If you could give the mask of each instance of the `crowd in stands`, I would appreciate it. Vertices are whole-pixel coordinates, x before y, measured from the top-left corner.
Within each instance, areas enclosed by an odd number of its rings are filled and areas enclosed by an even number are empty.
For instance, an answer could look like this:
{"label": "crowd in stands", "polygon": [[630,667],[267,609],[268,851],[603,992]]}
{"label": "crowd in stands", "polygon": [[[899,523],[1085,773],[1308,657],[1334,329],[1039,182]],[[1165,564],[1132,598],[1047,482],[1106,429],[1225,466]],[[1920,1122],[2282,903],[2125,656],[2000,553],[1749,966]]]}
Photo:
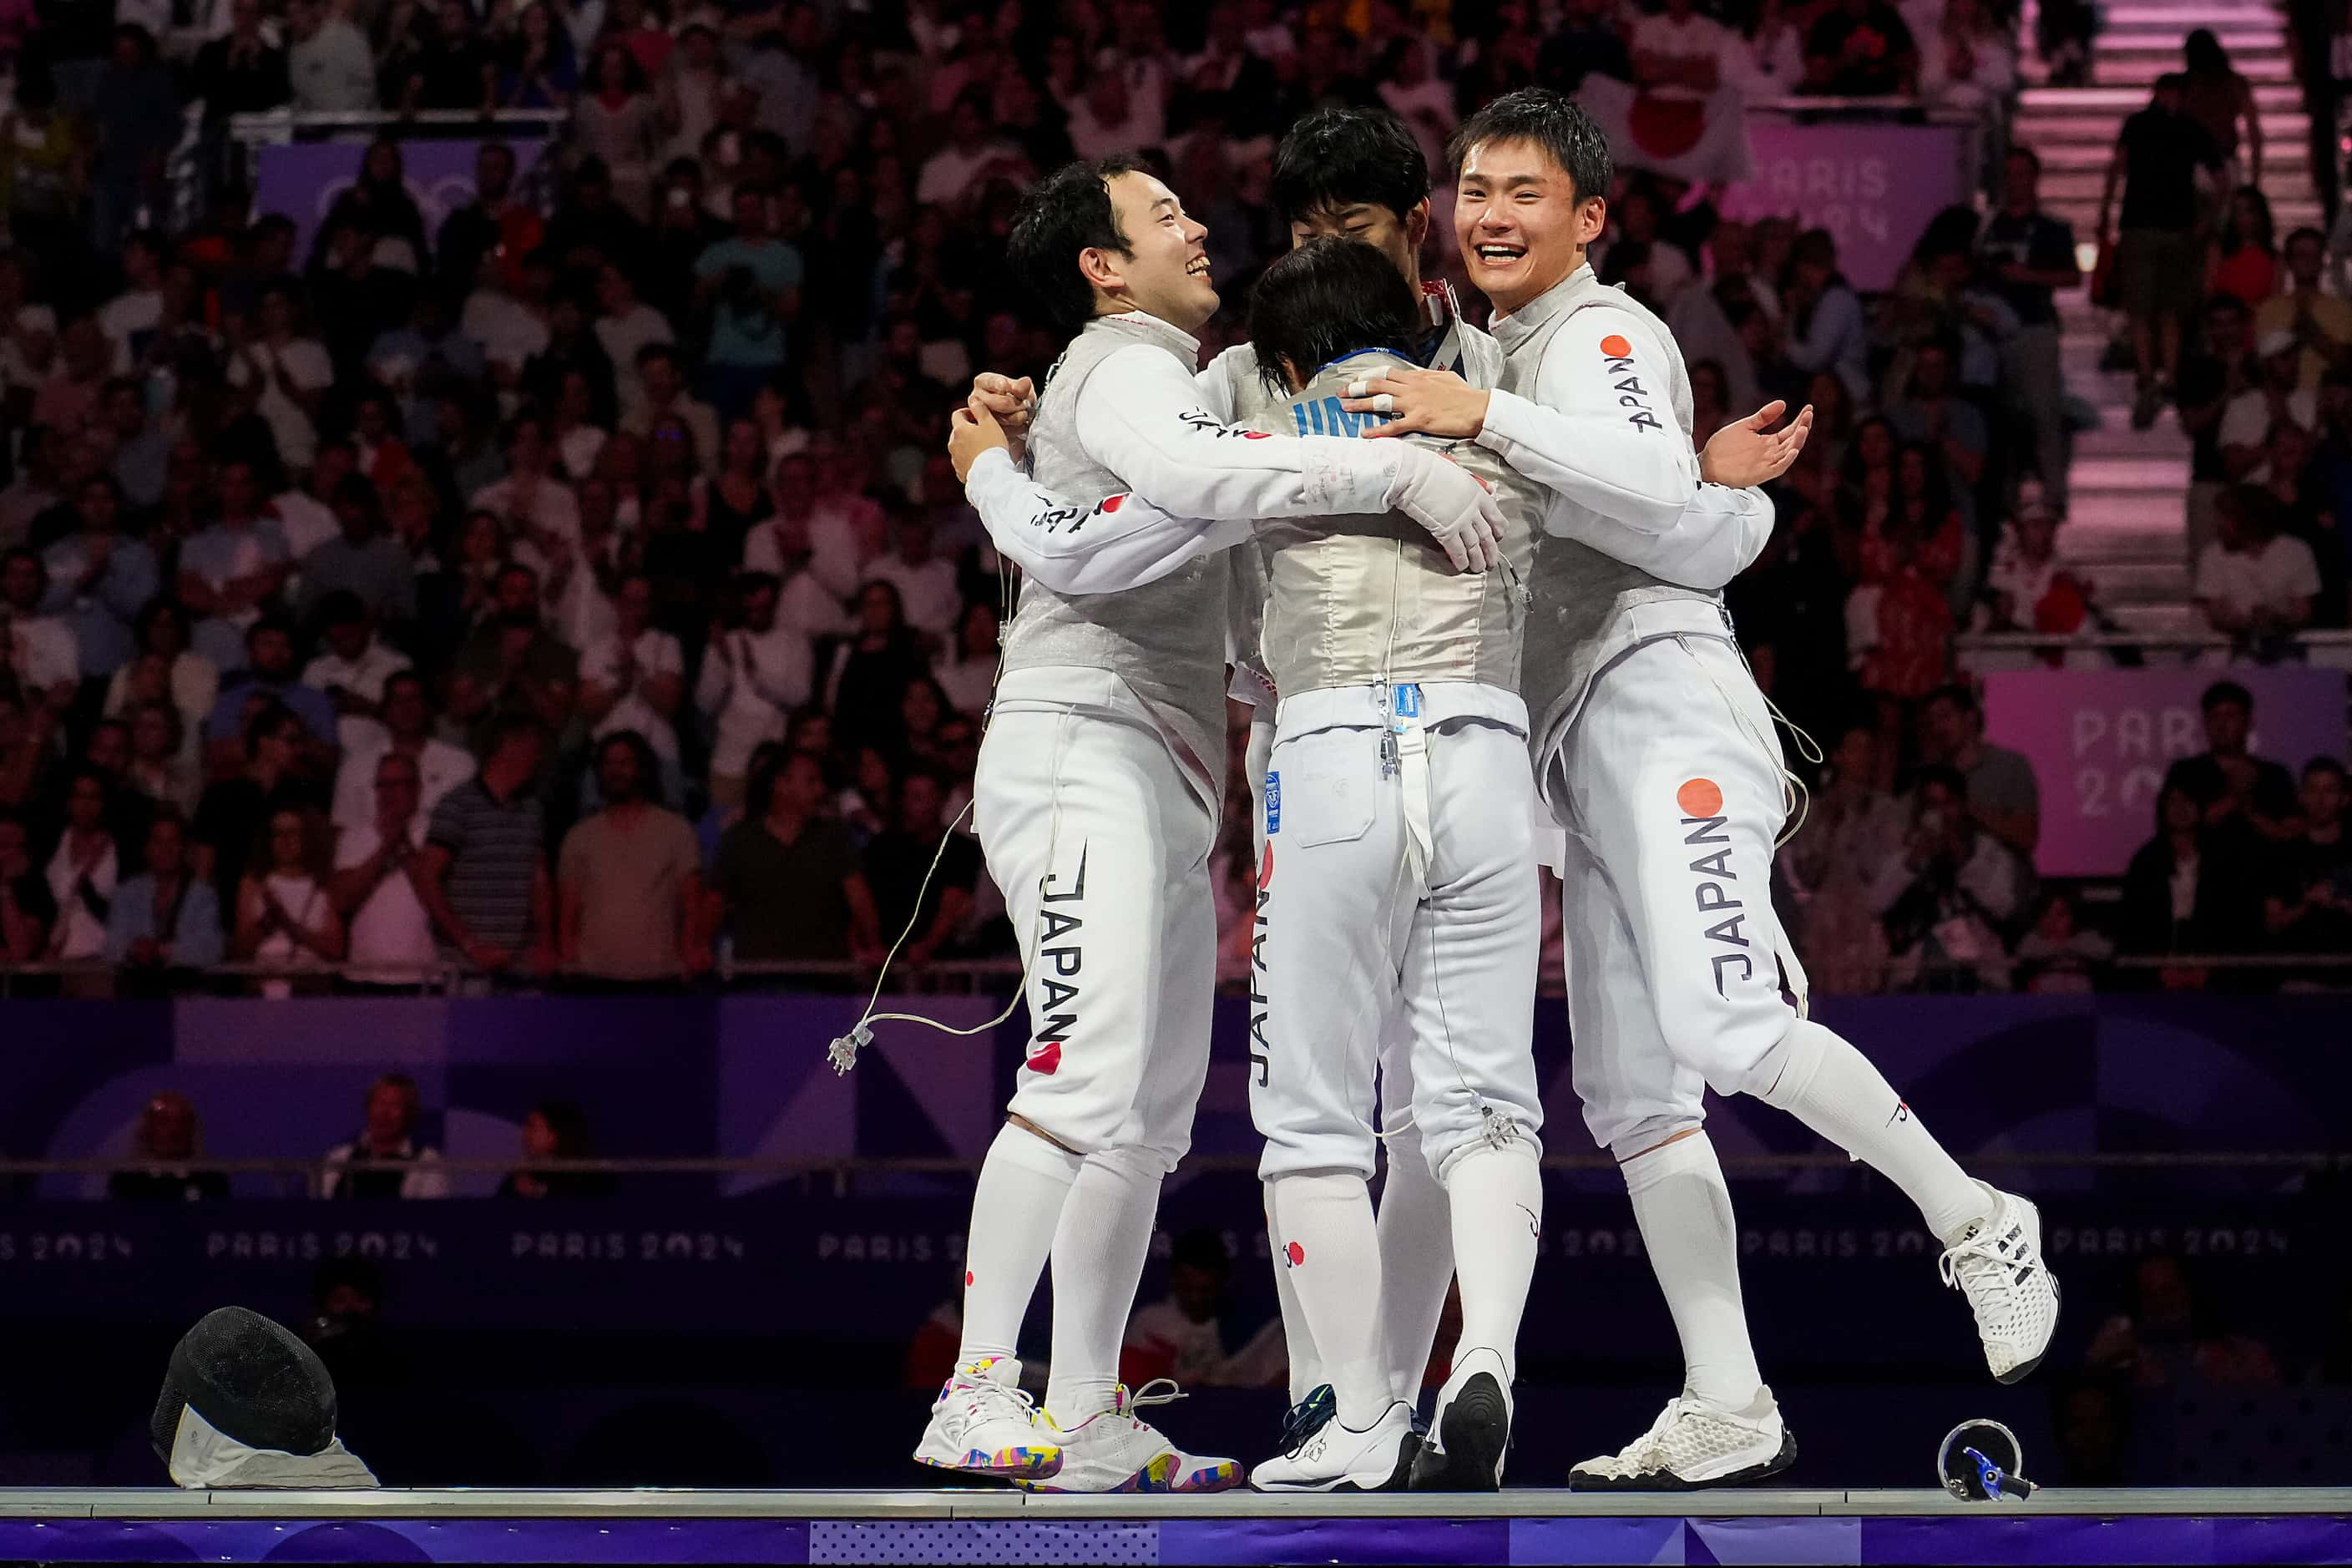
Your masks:
{"label": "crowd in stands", "polygon": [[[282,16],[260,0],[115,1],[110,31],[94,7],[38,5],[0,21],[16,71],[0,156],[12,242],[0,272],[0,960],[74,968],[40,983],[89,993],[184,986],[208,966],[268,994],[466,983],[675,987],[712,971],[847,987],[895,946],[899,978],[1008,954],[1009,932],[965,814],[1011,589],[941,451],[945,416],[976,369],[1043,374],[1058,346],[1025,316],[1003,271],[1003,235],[1024,183],[1074,154],[1143,148],[1202,217],[1230,307],[1289,233],[1267,190],[1272,139],[1308,108],[1385,102],[1437,153],[1459,113],[1501,89],[1612,74],[1658,90],[1903,94],[2004,122],[2018,83],[2017,18],[1980,1],[1770,0],[1753,9],[1377,0],[1344,10],[1224,0],[1196,12],[1153,4],[662,6],[641,0],[295,0]],[[1953,638],[1969,628],[2064,635],[2105,625],[2095,583],[2063,561],[2070,441],[2085,411],[2063,385],[2055,296],[2077,286],[2076,234],[2041,210],[2035,152],[2012,142],[1990,160],[1984,202],[1939,214],[1892,289],[1867,300],[1846,280],[1829,231],[1721,217],[1714,190],[1628,171],[1593,263],[1666,316],[1689,360],[1699,439],[1773,396],[1818,410],[1768,554],[1729,595],[1762,684],[1833,756],[1786,878],[1825,988],[2056,983],[2102,962],[2095,922],[2034,887],[2032,770],[1989,763]],[[2199,435],[2215,538],[2199,590],[2250,654],[2344,607],[2342,557],[2283,610],[2281,552],[2324,520],[2352,310],[2315,287],[2326,249],[2299,235],[2268,272],[2245,257],[2261,196],[2246,191],[2220,237],[2198,351],[2241,333],[2235,354],[2147,368]],[[257,212],[226,132],[230,115],[290,104],[305,110],[569,110],[568,131],[530,167],[502,141],[481,143],[471,199],[428,224],[395,138],[376,140],[306,247],[288,216]],[[1228,931],[1246,930],[1249,806],[1235,795],[1219,868]],[[169,153],[198,105],[200,211],[172,226]],[[2142,121],[2126,132],[2125,233],[2146,233],[2153,190]],[[2088,12],[2042,6],[2045,57]],[[1232,307],[1210,329],[1212,352],[1240,331]],[[2273,823],[2332,833],[2309,808]],[[2201,777],[2200,822],[2227,804]]]}

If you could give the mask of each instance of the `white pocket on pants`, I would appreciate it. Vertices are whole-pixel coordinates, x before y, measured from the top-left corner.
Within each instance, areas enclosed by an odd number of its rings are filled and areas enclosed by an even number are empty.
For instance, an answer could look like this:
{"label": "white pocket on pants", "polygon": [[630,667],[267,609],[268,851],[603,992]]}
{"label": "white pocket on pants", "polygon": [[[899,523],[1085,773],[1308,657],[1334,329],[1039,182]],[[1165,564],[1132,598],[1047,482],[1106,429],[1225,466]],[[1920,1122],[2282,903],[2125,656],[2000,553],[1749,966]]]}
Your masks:
{"label": "white pocket on pants", "polygon": [[1301,736],[1276,747],[1267,794],[1269,839],[1275,842],[1287,841],[1302,848],[1360,839],[1370,827],[1376,810],[1377,769],[1367,765],[1374,744],[1366,738],[1373,731],[1338,730]]}

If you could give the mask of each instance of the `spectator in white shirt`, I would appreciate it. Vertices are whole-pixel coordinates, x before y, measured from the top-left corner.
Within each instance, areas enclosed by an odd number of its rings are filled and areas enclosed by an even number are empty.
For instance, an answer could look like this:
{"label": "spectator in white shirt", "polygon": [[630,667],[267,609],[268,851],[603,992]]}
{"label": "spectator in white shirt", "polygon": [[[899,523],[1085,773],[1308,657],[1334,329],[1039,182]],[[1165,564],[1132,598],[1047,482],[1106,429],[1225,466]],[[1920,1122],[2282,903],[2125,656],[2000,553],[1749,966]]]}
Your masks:
{"label": "spectator in white shirt", "polygon": [[668,345],[674,342],[673,329],[659,310],[639,300],[633,279],[622,267],[608,263],[599,269],[596,287],[600,313],[593,330],[613,364],[617,402],[624,416],[643,405],[645,393],[635,357],[642,349],[656,344]]}
{"label": "spectator in white shirt", "polygon": [[357,470],[357,449],[349,440],[338,439],[324,443],[317,451],[302,484],[274,497],[268,510],[276,519],[291,560],[299,565],[312,551],[341,533],[341,523],[333,505],[337,488]]}
{"label": "spectator in white shirt", "polygon": [[716,628],[706,650],[696,696],[697,705],[715,727],[709,790],[713,804],[724,809],[741,805],[752,752],[761,742],[783,739],[788,714],[809,699],[814,679],[814,655],[808,636],[777,619],[780,585],[771,574],[747,572],[737,580],[740,622],[733,628]]}
{"label": "spectator in white shirt", "polygon": [[2291,423],[2309,433],[2318,431],[2318,388],[2301,384],[2302,342],[2289,328],[2275,328],[2263,334],[2256,346],[2263,374],[2259,383],[2232,398],[2224,410],[2218,438],[2223,468],[2232,479],[2259,484],[2268,479],[2267,449],[2272,429],[2279,423]]}
{"label": "spectator in white shirt", "polygon": [[47,588],[47,573],[40,555],[21,546],[0,557],[0,667],[12,674],[29,704],[37,700],[60,718],[76,697],[79,678],[79,652],[71,629],[62,616],[45,616],[37,613]]}
{"label": "spectator in white shirt", "polygon": [[769,573],[786,582],[779,617],[814,637],[836,634],[848,626],[845,601],[865,579],[865,556],[855,521],[844,506],[824,510],[816,500],[814,462],[809,454],[793,453],[776,463],[771,488],[775,515],[746,535],[743,563],[747,571]]}
{"label": "spectator in white shirt", "polygon": [[423,848],[430,812],[421,802],[421,779],[416,761],[404,752],[387,750],[374,760],[372,810],[367,819],[343,827],[339,837],[329,889],[331,903],[347,926],[349,961],[356,985],[407,986],[424,982],[437,964],[437,952],[431,921],[412,879],[416,854]]}
{"label": "spectator in white shirt", "polygon": [[85,764],[73,771],[66,794],[66,825],[47,868],[47,880],[58,914],[51,932],[47,957],[68,962],[98,957],[104,952],[109,908],[121,873],[117,844],[106,823],[109,784],[103,773]]}
{"label": "spectator in white shirt", "polygon": [[410,667],[406,657],[384,646],[374,637],[374,622],[356,594],[340,590],[324,597],[317,616],[324,649],[304,668],[302,684],[328,693],[339,715],[373,718],[380,712],[386,679]]}
{"label": "spectator in white shirt", "polygon": [[866,569],[866,582],[885,581],[898,590],[906,622],[935,645],[944,647],[952,637],[963,607],[955,565],[933,552],[933,526],[928,515],[910,511],[898,520],[896,550],[873,561]]}
{"label": "spectator in white shirt", "polygon": [[494,384],[508,396],[509,409],[527,363],[547,350],[551,338],[545,305],[555,281],[552,267],[537,250],[518,265],[504,265],[495,247],[483,255],[479,285],[467,298],[459,321],[462,333],[480,344]]}
{"label": "spectator in white shirt", "polygon": [[366,35],[348,19],[345,0],[322,5],[320,0],[295,0],[289,9],[293,31],[288,63],[295,109],[306,111],[364,111],[376,108],[375,63]]}
{"label": "spectator in white shirt", "polygon": [[624,406],[620,426],[622,432],[643,439],[651,437],[656,426],[667,419],[677,419],[689,434],[698,461],[715,473],[721,454],[720,435],[715,409],[688,394],[675,347],[667,343],[650,343],[638,350],[635,358],[639,393],[635,407]]}
{"label": "spectator in white shirt", "polygon": [[1017,165],[1023,159],[1017,149],[991,134],[990,101],[985,89],[971,89],[958,96],[949,114],[949,133],[942,146],[921,164],[915,198],[919,205],[961,208],[970,205],[986,187],[992,166]]}
{"label": "spectator in white shirt", "polygon": [[298,293],[290,281],[273,281],[262,289],[255,330],[247,336],[238,331],[242,319],[232,318],[232,343],[225,374],[230,386],[257,386],[257,411],[269,426],[282,461],[296,473],[310,468],[316,449],[315,418],[335,375],[329,354],[320,342],[297,331]]}
{"label": "spectator in white shirt", "polygon": [[552,472],[552,450],[546,424],[537,414],[523,414],[510,424],[506,440],[509,468],[508,477],[478,491],[469,501],[473,510],[488,511],[501,519],[511,537],[530,542],[542,559],[551,560],[579,543],[580,525],[576,496]]}
{"label": "spectator in white shirt", "polygon": [[594,740],[625,729],[644,736],[660,763],[664,798],[681,799],[682,775],[675,718],[685,694],[683,654],[677,637],[651,625],[655,595],[651,578],[635,572],[621,580],[613,598],[617,627],[588,647],[582,657],[580,708]]}
{"label": "spectator in white shirt", "polygon": [[478,765],[470,752],[433,736],[434,715],[423,678],[404,669],[383,680],[381,721],[349,721],[340,726],[344,740],[343,757],[336,777],[332,814],[335,826],[347,830],[372,821],[377,763],[387,754],[404,755],[416,766],[420,795],[418,811],[427,816],[449,791],[474,776]]}
{"label": "spectator in white shirt", "polygon": [[113,348],[113,363],[117,372],[129,372],[134,361],[134,341],[153,330],[162,319],[163,297],[160,286],[163,262],[161,237],[146,230],[129,235],[121,256],[126,287],[100,308],[96,320]]}
{"label": "spectator in white shirt", "polygon": [[2309,623],[2321,585],[2315,559],[2305,542],[2281,532],[2276,499],[2259,486],[2241,484],[2223,491],[2219,500],[2216,542],[2208,545],[2198,562],[2194,594],[2213,629],[2236,642],[2238,655],[2265,661],[2286,652],[2286,640]]}

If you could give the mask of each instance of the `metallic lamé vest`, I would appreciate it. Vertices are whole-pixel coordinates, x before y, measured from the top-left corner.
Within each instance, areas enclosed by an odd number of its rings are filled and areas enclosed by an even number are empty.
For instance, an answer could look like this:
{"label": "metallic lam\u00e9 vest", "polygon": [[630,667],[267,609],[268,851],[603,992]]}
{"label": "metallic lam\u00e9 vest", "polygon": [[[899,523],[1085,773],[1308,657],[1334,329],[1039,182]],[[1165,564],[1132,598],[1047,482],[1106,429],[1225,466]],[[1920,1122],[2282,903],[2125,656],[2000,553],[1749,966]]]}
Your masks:
{"label": "metallic lam\u00e9 vest", "polygon": [[[1114,593],[1065,597],[1032,578],[1024,579],[1001,660],[1004,673],[1044,666],[1109,669],[1168,721],[1175,737],[1208,772],[1221,795],[1224,765],[1227,563],[1218,555],[1192,562],[1155,583]],[[1164,350],[1191,377],[1198,352],[1188,337],[1157,321],[1098,317],[1079,333],[1053,369],[1038,403],[1028,445],[1033,475],[1041,487],[1060,496],[1097,498],[1129,489],[1121,478],[1089,457],[1077,439],[1076,407],[1093,374],[1109,355],[1139,342]]]}
{"label": "metallic lam\u00e9 vest", "polygon": [[[1504,503],[1506,570],[1457,574],[1424,529],[1400,512],[1265,523],[1257,534],[1267,561],[1270,588],[1261,640],[1268,669],[1281,695],[1381,682],[1475,681],[1516,693],[1519,687],[1521,639],[1539,496],[1528,482],[1510,473],[1495,455],[1469,442],[1432,444],[1490,486]],[[1258,414],[1252,424],[1281,435],[1357,436],[1378,423],[1378,416],[1348,415],[1340,406],[1347,383],[1412,363],[1383,352],[1351,356],[1325,368],[1299,393]]]}
{"label": "metallic lam\u00e9 vest", "polygon": [[[1623,622],[1627,612],[1640,605],[1679,601],[1710,609],[1720,626],[1721,595],[1668,583],[1574,540],[1546,533],[1536,550],[1530,582],[1532,602],[1526,628],[1522,690],[1531,719],[1529,736],[1538,759],[1572,721],[1595,675],[1637,639]],[[1506,351],[1502,389],[1535,401],[1538,374],[1551,338],[1581,309],[1605,306],[1631,313],[1649,325],[1670,358],[1668,400],[1684,441],[1689,441],[1694,421],[1687,374],[1669,329],[1620,288],[1601,285],[1587,267],[1491,329]]]}

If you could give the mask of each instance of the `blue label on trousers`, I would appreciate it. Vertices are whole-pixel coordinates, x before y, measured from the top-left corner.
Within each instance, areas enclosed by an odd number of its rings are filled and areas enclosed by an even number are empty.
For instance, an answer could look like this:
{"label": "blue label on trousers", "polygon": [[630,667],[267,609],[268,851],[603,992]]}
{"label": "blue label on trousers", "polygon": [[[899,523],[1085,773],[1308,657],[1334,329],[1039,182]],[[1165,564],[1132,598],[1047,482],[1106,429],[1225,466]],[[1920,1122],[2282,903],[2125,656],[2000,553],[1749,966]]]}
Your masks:
{"label": "blue label on trousers", "polygon": [[1265,805],[1267,835],[1271,837],[1278,834],[1280,818],[1281,800],[1278,771],[1270,771],[1266,776],[1265,789]]}

